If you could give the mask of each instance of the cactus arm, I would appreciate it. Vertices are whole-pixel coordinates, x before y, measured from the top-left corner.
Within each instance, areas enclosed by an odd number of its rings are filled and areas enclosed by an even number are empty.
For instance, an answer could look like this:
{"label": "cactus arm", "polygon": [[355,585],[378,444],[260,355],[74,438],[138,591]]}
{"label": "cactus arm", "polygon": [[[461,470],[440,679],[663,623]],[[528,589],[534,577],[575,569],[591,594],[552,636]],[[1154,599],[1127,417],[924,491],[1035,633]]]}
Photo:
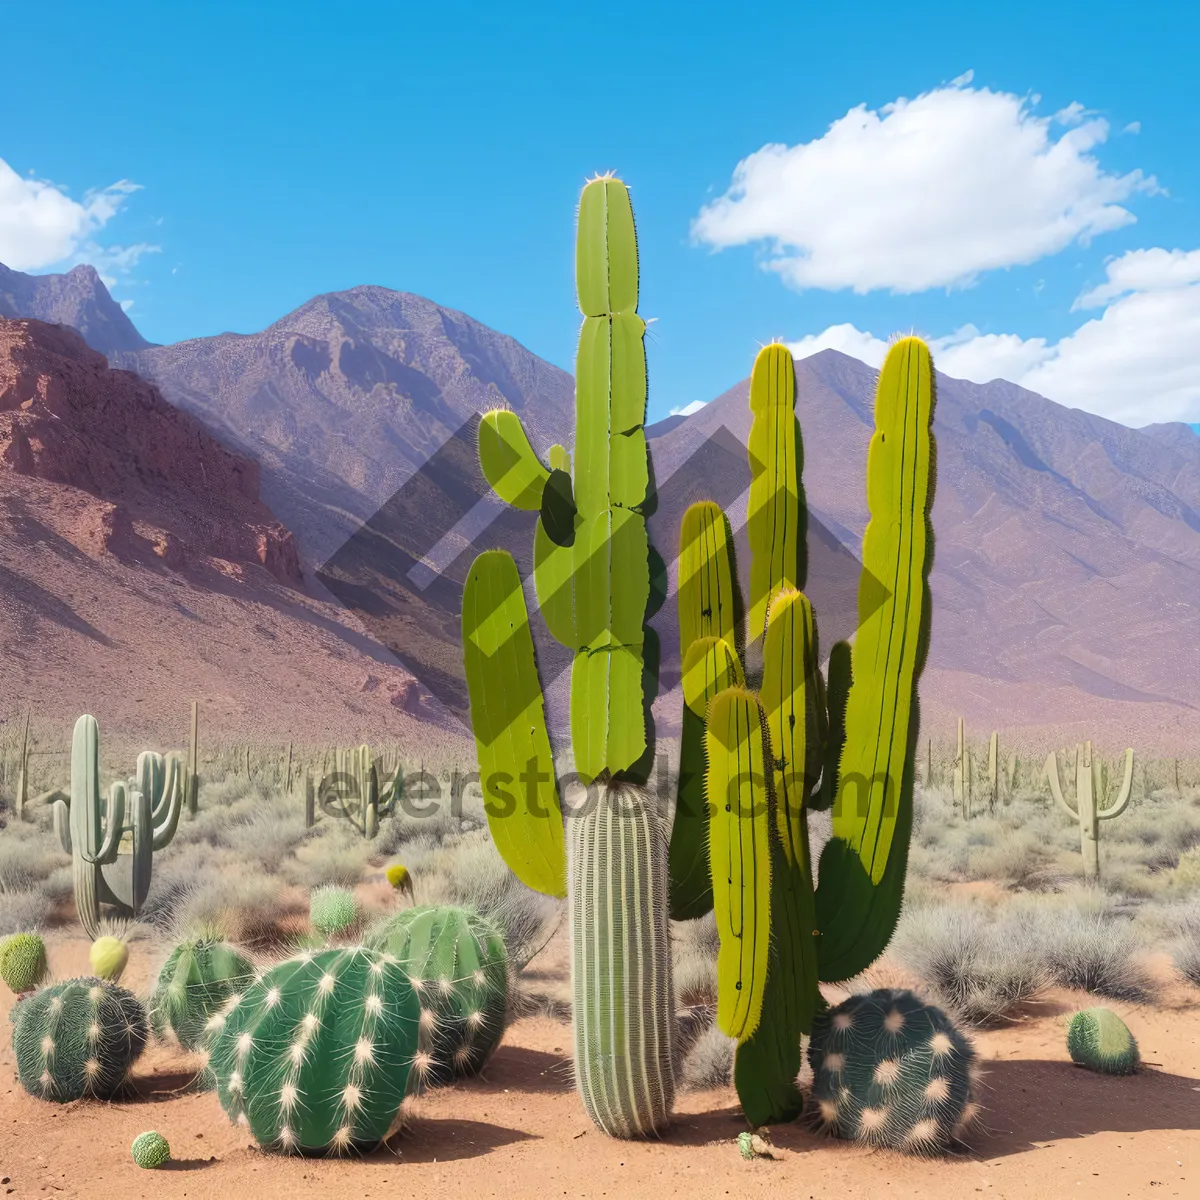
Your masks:
{"label": "cactus arm", "polygon": [[1106,809],[1098,809],[1097,814],[1098,819],[1110,819],[1121,815],[1127,806],[1131,797],[1134,767],[1134,753],[1132,748],[1127,748],[1125,755],[1125,768],[1120,791],[1113,804]]}
{"label": "cactus arm", "polygon": [[160,803],[152,811],[152,847],[156,852],[171,842],[175,834],[183,806],[183,764],[178,754],[172,753],[166,756],[164,765],[165,779]]}
{"label": "cactus arm", "polygon": [[541,505],[543,489],[549,478],[549,471],[538,459],[518,416],[509,410],[499,409],[484,413],[478,431],[478,446],[481,469],[488,483],[502,500],[516,508],[528,511],[537,511]]}
{"label": "cactus arm", "polygon": [[751,474],[747,521],[751,555],[747,642],[752,644],[763,638],[771,599],[780,588],[802,588],[805,570],[806,514],[801,482],[802,444],[795,410],[795,383],[793,358],[786,346],[775,344],[765,347],[756,357],[750,383],[750,407],[753,414],[748,446]]}
{"label": "cactus arm", "polygon": [[754,1033],[760,1021],[770,939],[771,896],[770,843],[772,814],[768,796],[768,757],[763,710],[752,693],[734,688],[717,695],[709,707],[705,741],[708,764],[706,788],[710,819],[709,841],[715,917],[719,934],[717,1024],[726,1035],[744,1041]]}
{"label": "cactus arm", "polygon": [[827,711],[827,732],[825,737],[821,780],[818,795],[809,800],[809,808],[818,811],[831,809],[838,792],[838,770],[846,736],[846,707],[852,679],[852,654],[849,642],[839,641],[832,646],[828,670],[828,683],[826,691]]}
{"label": "cactus arm", "polygon": [[552,470],[560,470],[569,474],[571,469],[571,462],[570,455],[564,446],[556,443],[550,447],[548,454],[549,463]]}
{"label": "cactus arm", "polygon": [[694,641],[707,637],[721,638],[731,647],[737,647],[737,636],[730,534],[727,517],[715,502],[703,501],[692,504],[685,512],[681,528],[678,567],[678,605],[681,657]]}
{"label": "cactus arm", "polygon": [[931,620],[928,576],[934,551],[930,514],[934,498],[935,454],[932,426],[936,398],[932,360],[926,345],[917,338],[905,338],[891,348],[880,375],[875,409],[877,426],[868,452],[867,489],[870,518],[864,535],[859,600],[859,627],[852,654],[853,680],[847,703],[846,740],[839,764],[838,792],[833,815],[833,835],[822,855],[817,901],[821,974],[828,981],[847,978],[864,969],[886,946],[898,920],[912,819],[912,793],[919,726],[918,681],[927,653]]}
{"label": "cactus arm", "polygon": [[118,855],[120,842],[125,829],[124,823],[126,808],[126,785],[119,781],[113,781],[105,802],[105,811],[103,821],[104,836],[94,855],[82,850],[81,855],[87,863],[106,865],[112,863]]}
{"label": "cactus arm", "polygon": [[[463,647],[472,718],[490,830],[499,852],[520,880],[533,889],[561,897],[566,892],[566,868],[563,824],[527,612],[515,561],[505,551],[486,551],[475,560],[469,573],[463,598]],[[506,772],[511,793],[497,787]]]}
{"label": "cactus arm", "polygon": [[1057,752],[1052,750],[1045,761],[1044,773],[1055,801],[1073,821],[1079,821],[1079,811],[1071,807],[1065,796],[1061,786]]}
{"label": "cactus arm", "polygon": [[135,776],[130,781],[130,786],[151,798],[152,812],[156,822],[161,811],[165,811],[164,806],[167,798],[165,789],[166,775],[166,765],[164,756],[152,751],[145,751],[138,755]]}
{"label": "cactus arm", "polygon": [[705,800],[705,781],[704,718],[710,701],[726,688],[745,685],[740,662],[732,647],[722,639],[711,637],[693,641],[684,658],[683,687],[685,701],[682,723],[677,801],[669,848],[669,867],[671,915],[676,921],[700,917],[713,909],[712,882],[708,858],[708,813]]}
{"label": "cactus arm", "polygon": [[70,798],[59,792],[51,803],[54,830],[65,852],[69,855],[73,854],[70,826]]}

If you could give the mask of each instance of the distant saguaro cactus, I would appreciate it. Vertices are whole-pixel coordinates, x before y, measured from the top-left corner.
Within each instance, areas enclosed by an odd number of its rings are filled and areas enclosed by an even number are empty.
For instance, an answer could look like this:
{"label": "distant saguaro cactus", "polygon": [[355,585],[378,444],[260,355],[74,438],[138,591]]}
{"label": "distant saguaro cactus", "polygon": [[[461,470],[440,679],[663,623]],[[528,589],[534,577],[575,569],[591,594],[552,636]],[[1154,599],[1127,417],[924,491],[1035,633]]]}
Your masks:
{"label": "distant saguaro cactus", "polygon": [[957,721],[957,748],[953,768],[953,793],[954,801],[960,808],[964,808],[964,816],[970,815],[965,811],[964,805],[966,797],[966,762],[964,742],[964,719],[960,716]]}
{"label": "distant saguaro cactus", "polygon": [[1135,752],[1130,748],[1125,751],[1125,769],[1121,787],[1114,801],[1105,807],[1106,796],[1099,760],[1093,757],[1091,741],[1076,747],[1075,785],[1075,808],[1065,798],[1060,782],[1057,753],[1052,751],[1045,762],[1045,774],[1055,800],[1066,813],[1079,824],[1085,875],[1088,879],[1097,879],[1100,873],[1099,860],[1099,821],[1118,817],[1127,807],[1132,789]]}

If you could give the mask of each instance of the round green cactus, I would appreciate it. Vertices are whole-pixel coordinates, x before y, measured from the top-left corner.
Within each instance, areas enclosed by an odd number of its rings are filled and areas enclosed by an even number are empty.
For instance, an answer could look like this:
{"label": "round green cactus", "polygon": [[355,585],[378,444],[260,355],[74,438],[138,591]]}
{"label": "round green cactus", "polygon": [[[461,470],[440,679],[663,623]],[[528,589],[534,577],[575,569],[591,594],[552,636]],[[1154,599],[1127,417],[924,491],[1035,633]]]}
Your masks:
{"label": "round green cactus", "polygon": [[1126,1075],[1135,1073],[1140,1065],[1140,1056],[1136,1040],[1120,1017],[1107,1008],[1095,1007],[1075,1013],[1068,1027],[1067,1044],[1071,1059],[1076,1064],[1098,1072],[1114,1075]]}
{"label": "round green cactus", "polygon": [[923,1004],[913,993],[904,990],[882,989],[852,997],[815,1018],[808,1055],[814,1076],[812,1091],[825,1126],[838,1136],[913,1153],[934,1153],[945,1149],[952,1139],[974,1116],[975,1053],[970,1043],[939,1008]]}
{"label": "round green cactus", "polygon": [[61,1103],[85,1097],[108,1099],[117,1093],[133,1064],[145,1047],[148,1035],[147,1013],[132,993],[108,981],[89,977],[66,981],[43,989],[22,1003],[14,1026],[13,1039],[20,1081],[32,1096]]}
{"label": "round green cactus", "polygon": [[131,1155],[135,1164],[144,1169],[154,1169],[166,1163],[171,1157],[169,1144],[163,1136],[153,1130],[137,1135],[131,1146]]}
{"label": "round green cactus", "polygon": [[121,939],[113,936],[102,936],[94,942],[89,953],[90,964],[94,975],[112,982],[118,982],[128,962],[129,952],[127,944]]}
{"label": "round green cactus", "polygon": [[47,965],[45,946],[41,937],[33,933],[17,933],[6,939],[0,949],[0,977],[13,992],[19,994],[36,988],[45,976]]}
{"label": "round green cactus", "polygon": [[248,987],[256,975],[252,963],[233,947],[221,940],[197,937],[186,940],[174,948],[160,972],[150,1001],[149,1014],[155,1033],[161,1037],[173,1034],[184,1050],[196,1051],[203,1047],[207,1025],[230,999]]}
{"label": "round green cactus", "polygon": [[499,1043],[505,1029],[508,988],[507,958],[502,935],[496,927],[472,910],[450,906],[423,906],[397,912],[374,927],[367,935],[367,946],[393,955],[408,974],[421,1003],[420,1054],[417,1060],[419,1085],[435,1086],[478,1073]]}
{"label": "round green cactus", "polygon": [[216,1019],[208,1056],[221,1104],[232,1120],[245,1123],[261,1147],[290,1152],[365,1152],[388,1136],[407,1092],[409,1075],[418,1052],[419,1002],[406,972],[392,956],[359,947],[306,952],[277,965],[228,1002]]}
{"label": "round green cactus", "polygon": [[353,926],[359,915],[358,905],[351,891],[345,888],[329,885],[314,889],[310,899],[310,921],[314,929],[327,938],[341,933]]}

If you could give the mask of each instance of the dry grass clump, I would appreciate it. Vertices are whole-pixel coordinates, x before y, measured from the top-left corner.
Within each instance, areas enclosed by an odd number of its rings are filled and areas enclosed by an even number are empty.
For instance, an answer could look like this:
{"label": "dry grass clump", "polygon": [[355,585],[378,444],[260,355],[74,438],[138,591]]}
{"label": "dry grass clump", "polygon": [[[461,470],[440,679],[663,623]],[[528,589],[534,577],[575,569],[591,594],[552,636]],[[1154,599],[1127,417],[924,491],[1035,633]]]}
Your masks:
{"label": "dry grass clump", "polygon": [[719,938],[714,914],[710,913],[705,916],[691,920],[672,923],[673,945],[673,973],[678,1002],[685,1006],[715,1005],[718,991],[716,963],[719,946]]}
{"label": "dry grass clump", "polygon": [[680,1079],[681,1091],[695,1091],[722,1088],[730,1084],[733,1070],[735,1041],[723,1034],[714,1023],[708,1025],[692,1044],[683,1057]]}

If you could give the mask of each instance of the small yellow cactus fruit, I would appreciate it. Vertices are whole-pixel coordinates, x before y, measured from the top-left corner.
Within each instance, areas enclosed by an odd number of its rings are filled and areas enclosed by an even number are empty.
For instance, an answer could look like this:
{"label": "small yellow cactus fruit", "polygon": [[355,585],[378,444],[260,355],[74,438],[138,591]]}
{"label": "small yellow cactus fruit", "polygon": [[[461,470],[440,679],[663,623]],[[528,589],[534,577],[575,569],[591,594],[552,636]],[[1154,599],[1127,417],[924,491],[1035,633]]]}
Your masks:
{"label": "small yellow cactus fruit", "polygon": [[386,869],[386,877],[392,888],[399,892],[406,893],[411,901],[413,897],[413,885],[411,875],[407,867],[399,862],[388,865]]}
{"label": "small yellow cactus fruit", "polygon": [[129,952],[127,944],[119,938],[112,936],[104,936],[97,939],[92,945],[89,956],[93,974],[100,978],[115,982],[119,980],[128,962]]}

